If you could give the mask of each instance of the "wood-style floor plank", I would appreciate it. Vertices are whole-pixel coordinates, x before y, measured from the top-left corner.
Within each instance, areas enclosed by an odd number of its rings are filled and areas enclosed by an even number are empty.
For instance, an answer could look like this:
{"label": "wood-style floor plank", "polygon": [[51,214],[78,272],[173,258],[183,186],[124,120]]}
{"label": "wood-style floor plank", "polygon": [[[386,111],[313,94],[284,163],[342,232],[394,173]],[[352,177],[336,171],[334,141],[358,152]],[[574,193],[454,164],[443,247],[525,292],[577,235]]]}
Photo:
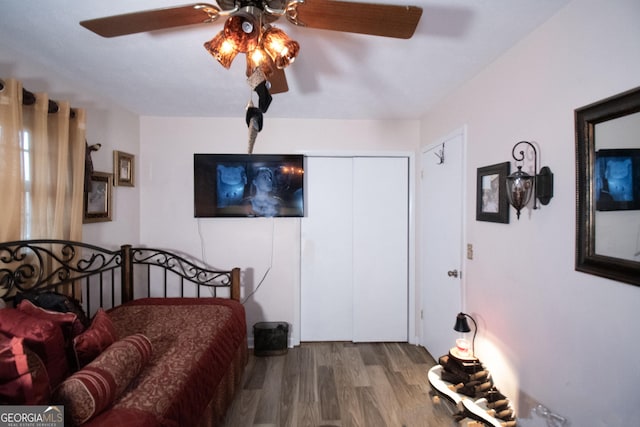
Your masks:
{"label": "wood-style floor plank", "polygon": [[388,425],[381,412],[385,412],[384,402],[380,402],[376,397],[374,387],[358,387],[357,390],[358,396],[364,415],[364,425],[371,427],[385,427]]}
{"label": "wood-style floor plank", "polygon": [[287,427],[296,427],[296,404],[299,391],[300,375],[300,369],[299,358],[296,354],[291,357],[284,357],[285,361],[282,380],[282,387],[280,405],[280,426]]}
{"label": "wood-style floor plank", "polygon": [[329,420],[333,421],[340,420],[340,406],[337,393],[336,385],[333,368],[329,366],[318,366],[318,392],[320,407],[321,418],[324,420]]}
{"label": "wood-style floor plank", "polygon": [[261,398],[256,413],[254,421],[258,424],[277,424],[277,420],[279,412],[283,379],[283,369],[286,358],[278,357],[271,357],[267,359],[267,368],[264,377],[263,389],[271,391],[268,393],[262,393]]}
{"label": "wood-style floor plank", "polygon": [[424,348],[405,343],[372,343],[322,342],[318,343],[304,343],[281,356],[261,357],[251,356],[244,375],[242,387],[231,406],[221,427],[454,427],[459,426],[451,416],[451,410],[444,404],[432,404],[427,372],[436,362]]}
{"label": "wood-style floor plank", "polygon": [[313,351],[313,347],[300,346],[300,347],[292,349],[286,355],[280,357],[290,357],[289,354],[298,355],[298,361],[300,368],[299,389],[298,402],[305,403],[312,403],[317,402],[316,369],[316,363],[315,352]]}
{"label": "wood-style floor plank", "polygon": [[343,427],[367,427],[363,424],[364,416],[361,405],[360,405],[355,387],[344,384],[338,386],[338,393],[340,404],[340,417]]}

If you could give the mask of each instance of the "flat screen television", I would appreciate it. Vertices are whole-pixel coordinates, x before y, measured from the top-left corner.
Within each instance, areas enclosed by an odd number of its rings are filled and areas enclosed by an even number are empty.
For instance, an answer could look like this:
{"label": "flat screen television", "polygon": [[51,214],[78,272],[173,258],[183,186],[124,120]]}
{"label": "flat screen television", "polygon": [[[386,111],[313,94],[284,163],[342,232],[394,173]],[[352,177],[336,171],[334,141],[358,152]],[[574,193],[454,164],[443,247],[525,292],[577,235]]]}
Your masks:
{"label": "flat screen television", "polygon": [[196,154],[194,156],[194,217],[304,217],[304,200],[303,196],[304,178],[304,155],[214,154]]}
{"label": "flat screen television", "polygon": [[640,149],[601,149],[596,152],[595,166],[594,170],[595,186],[596,210],[602,211],[625,210],[640,210]]}

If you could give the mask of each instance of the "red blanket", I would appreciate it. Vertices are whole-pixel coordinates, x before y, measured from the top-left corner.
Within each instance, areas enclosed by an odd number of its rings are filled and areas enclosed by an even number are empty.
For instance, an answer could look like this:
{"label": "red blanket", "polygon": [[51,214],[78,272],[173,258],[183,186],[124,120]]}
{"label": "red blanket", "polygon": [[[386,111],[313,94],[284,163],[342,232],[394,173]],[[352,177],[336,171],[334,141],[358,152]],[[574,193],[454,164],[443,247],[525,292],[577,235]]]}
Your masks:
{"label": "red blanket", "polygon": [[149,298],[134,301],[108,311],[119,337],[141,332],[149,338],[153,346],[153,354],[149,363],[115,403],[111,409],[95,418],[87,425],[98,426],[177,426],[196,425],[207,405],[214,397],[214,391],[232,365],[240,346],[246,345],[246,324],[244,307],[236,301],[216,298],[171,298],[163,299]]}

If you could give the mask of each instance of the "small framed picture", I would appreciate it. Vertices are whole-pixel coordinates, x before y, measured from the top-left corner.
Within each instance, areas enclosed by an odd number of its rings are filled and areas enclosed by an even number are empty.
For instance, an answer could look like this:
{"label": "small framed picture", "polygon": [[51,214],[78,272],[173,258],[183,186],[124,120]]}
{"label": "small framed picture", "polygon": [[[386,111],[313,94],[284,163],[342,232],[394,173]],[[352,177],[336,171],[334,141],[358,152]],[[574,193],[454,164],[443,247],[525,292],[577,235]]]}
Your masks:
{"label": "small framed picture", "polygon": [[114,185],[119,186],[125,186],[134,187],[135,165],[135,156],[131,154],[119,151],[114,151],[114,177],[115,175]]}
{"label": "small framed picture", "polygon": [[84,208],[83,223],[106,222],[112,220],[112,197],[113,175],[109,173],[99,172],[93,172],[91,176],[91,186],[88,192],[84,193]]}
{"label": "small framed picture", "polygon": [[506,191],[506,178],[510,171],[510,162],[506,162],[479,168],[477,170],[477,187],[476,220],[481,221],[504,223],[509,223],[509,206]]}

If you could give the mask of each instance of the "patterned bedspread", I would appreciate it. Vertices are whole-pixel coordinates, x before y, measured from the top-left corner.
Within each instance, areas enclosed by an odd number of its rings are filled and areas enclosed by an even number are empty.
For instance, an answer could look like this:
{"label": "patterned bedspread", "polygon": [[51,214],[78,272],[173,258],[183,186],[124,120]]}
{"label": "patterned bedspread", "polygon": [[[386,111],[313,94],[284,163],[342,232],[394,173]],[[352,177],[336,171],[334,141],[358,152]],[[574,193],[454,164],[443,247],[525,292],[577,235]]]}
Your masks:
{"label": "patterned bedspread", "polygon": [[89,425],[183,426],[196,425],[207,405],[211,401],[217,386],[223,379],[237,355],[240,346],[246,346],[246,324],[244,307],[236,301],[216,298],[149,298],[134,301],[110,310],[109,314],[120,338],[135,333],[142,333],[149,338],[153,346],[153,354],[149,363],[115,403],[112,408],[94,419]]}

